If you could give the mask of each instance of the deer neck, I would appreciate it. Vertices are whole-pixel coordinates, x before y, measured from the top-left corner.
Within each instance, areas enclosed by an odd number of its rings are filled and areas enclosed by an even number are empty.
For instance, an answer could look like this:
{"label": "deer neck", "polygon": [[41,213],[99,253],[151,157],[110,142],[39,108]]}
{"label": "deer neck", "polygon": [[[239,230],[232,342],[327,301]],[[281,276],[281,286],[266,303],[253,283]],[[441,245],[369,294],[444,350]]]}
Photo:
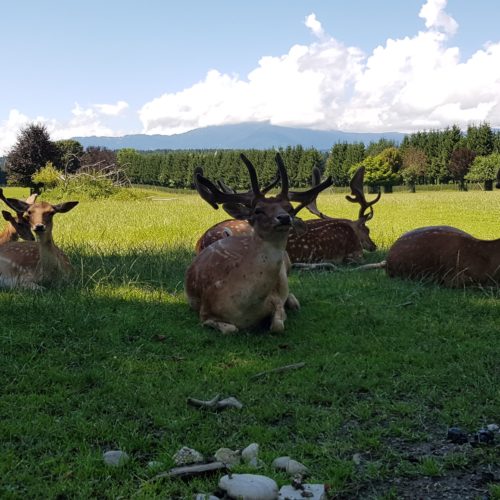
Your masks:
{"label": "deer neck", "polygon": [[276,264],[281,264],[283,260],[286,249],[286,245],[288,237],[288,232],[284,232],[280,233],[274,233],[269,237],[263,238],[254,232],[254,238],[253,238],[256,255],[261,254],[265,254],[269,260],[269,263]]}
{"label": "deer neck", "polygon": [[0,245],[1,245],[5,243],[13,241],[17,241],[19,238],[18,234],[16,230],[9,221],[6,227],[0,234]]}
{"label": "deer neck", "polygon": [[51,281],[55,275],[53,273],[59,271],[64,265],[60,257],[60,252],[53,240],[51,230],[46,233],[37,237],[39,249],[39,261],[38,268],[41,275],[41,279],[44,281]]}

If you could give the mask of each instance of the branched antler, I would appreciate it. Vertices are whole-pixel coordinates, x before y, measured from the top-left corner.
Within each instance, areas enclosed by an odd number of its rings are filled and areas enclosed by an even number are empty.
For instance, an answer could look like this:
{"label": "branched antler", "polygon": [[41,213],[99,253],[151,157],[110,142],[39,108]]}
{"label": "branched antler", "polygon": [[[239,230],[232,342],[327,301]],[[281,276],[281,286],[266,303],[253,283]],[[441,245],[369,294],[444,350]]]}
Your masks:
{"label": "branched antler", "polygon": [[[368,221],[373,217],[373,205],[378,202],[382,194],[379,192],[375,199],[369,202],[366,200],[363,189],[364,175],[365,171],[364,167],[360,167],[353,176],[350,183],[351,191],[351,196],[346,195],[347,200],[352,203],[358,203],[360,206],[358,217],[359,219],[364,218]],[[370,213],[366,214],[366,209],[370,209]]]}

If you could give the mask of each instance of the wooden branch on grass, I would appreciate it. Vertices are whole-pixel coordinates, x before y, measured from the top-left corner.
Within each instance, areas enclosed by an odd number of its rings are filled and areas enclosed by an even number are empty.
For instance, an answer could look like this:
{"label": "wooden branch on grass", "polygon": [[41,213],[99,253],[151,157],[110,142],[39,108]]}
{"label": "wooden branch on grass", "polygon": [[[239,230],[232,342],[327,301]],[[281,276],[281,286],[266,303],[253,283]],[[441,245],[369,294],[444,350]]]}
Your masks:
{"label": "wooden branch on grass", "polygon": [[241,409],[244,405],[234,397],[229,397],[222,400],[218,393],[213,399],[206,401],[193,398],[189,397],[186,399],[188,404],[195,407],[216,410],[222,410],[226,409],[231,408]]}
{"label": "wooden branch on grass", "polygon": [[257,374],[251,376],[250,379],[251,380],[270,374],[278,373],[290,370],[294,370],[299,369],[304,367],[306,363],[304,362],[299,362],[299,363],[287,365],[269,370],[257,373]]}

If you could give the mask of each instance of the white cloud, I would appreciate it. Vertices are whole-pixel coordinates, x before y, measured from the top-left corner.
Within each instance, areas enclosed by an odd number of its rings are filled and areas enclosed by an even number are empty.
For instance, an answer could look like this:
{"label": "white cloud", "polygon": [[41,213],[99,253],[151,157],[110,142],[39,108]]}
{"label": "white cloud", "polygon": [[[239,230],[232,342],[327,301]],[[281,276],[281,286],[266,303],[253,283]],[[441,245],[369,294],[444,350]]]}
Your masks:
{"label": "white cloud", "polygon": [[102,122],[103,116],[116,116],[129,106],[123,101],[119,101],[115,104],[106,104],[94,105],[88,108],[85,108],[76,103],[71,111],[71,118],[64,122],[40,116],[36,117],[28,117],[16,109],[10,111],[8,119],[0,123],[0,156],[6,155],[10,149],[15,143],[20,129],[32,122],[45,124],[53,140],[66,139],[78,136],[115,136],[122,135],[123,132],[114,130]]}
{"label": "white cloud", "polygon": [[326,33],[314,13],[306,17],[305,23],[317,40],[309,45],[295,45],[281,57],[267,56],[261,58],[257,67],[244,78],[211,70],[202,81],[177,93],[166,93],[145,104],[138,113],[145,133],[173,134],[204,126],[251,121],[268,121],[278,125],[301,126],[320,129],[336,129],[356,131],[410,131],[419,129],[444,127],[455,123],[465,128],[469,122],[487,121],[493,126],[500,126],[500,43],[494,43],[480,49],[467,60],[462,62],[459,49],[449,43],[449,38],[458,28],[456,21],[445,12],[446,0],[426,0],[419,14],[425,21],[426,29],[400,39],[389,39],[367,55],[355,46],[347,46]]}
{"label": "white cloud", "polygon": [[15,144],[18,131],[30,121],[29,118],[16,109],[12,109],[9,114],[8,118],[0,123],[0,156],[5,155],[11,147]]}
{"label": "white cloud", "polygon": [[118,116],[130,106],[124,101],[119,101],[115,104],[95,104],[94,107],[102,114],[112,116]]}
{"label": "white cloud", "polygon": [[458,30],[458,23],[444,11],[448,0],[428,0],[422,7],[419,13],[419,17],[425,19],[426,28],[439,30],[441,27],[445,33],[452,35]]}

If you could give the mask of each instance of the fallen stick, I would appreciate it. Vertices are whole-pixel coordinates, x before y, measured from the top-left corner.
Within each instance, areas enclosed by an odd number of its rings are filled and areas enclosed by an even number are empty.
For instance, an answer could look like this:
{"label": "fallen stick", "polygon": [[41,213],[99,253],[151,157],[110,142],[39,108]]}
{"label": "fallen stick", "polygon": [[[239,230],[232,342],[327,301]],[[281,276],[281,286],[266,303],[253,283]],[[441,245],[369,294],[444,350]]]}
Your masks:
{"label": "fallen stick", "polygon": [[306,362],[299,362],[299,363],[287,365],[258,373],[250,377],[251,380],[270,374],[282,372],[286,371],[291,370],[299,369],[305,366]]}
{"label": "fallen stick", "polygon": [[197,399],[190,397],[187,398],[187,403],[192,406],[202,408],[221,410],[229,408],[234,408],[241,409],[244,405],[234,397],[229,397],[224,399],[220,399],[220,395],[218,393],[215,397],[210,400],[206,401]]}
{"label": "fallen stick", "polygon": [[337,266],[331,263],[325,262],[322,262],[318,263],[293,263],[292,266],[293,269],[297,269],[316,270],[316,269],[323,270],[327,270],[334,271],[339,270]]}

